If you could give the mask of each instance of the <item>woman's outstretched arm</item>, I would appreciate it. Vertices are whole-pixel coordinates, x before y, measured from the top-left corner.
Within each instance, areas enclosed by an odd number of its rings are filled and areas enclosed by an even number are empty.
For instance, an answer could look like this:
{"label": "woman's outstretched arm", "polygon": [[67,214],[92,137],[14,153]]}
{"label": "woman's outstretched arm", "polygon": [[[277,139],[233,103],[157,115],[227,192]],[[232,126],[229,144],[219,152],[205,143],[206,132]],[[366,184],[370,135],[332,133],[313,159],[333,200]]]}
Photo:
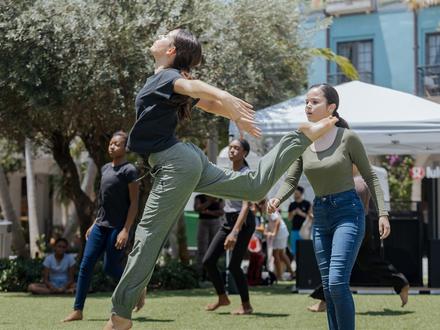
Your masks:
{"label": "woman's outstretched arm", "polygon": [[174,92],[182,95],[186,95],[200,100],[197,104],[198,107],[207,112],[222,116],[231,120],[235,121],[239,129],[247,132],[252,135],[257,137],[261,136],[261,131],[256,125],[255,118],[255,112],[250,104],[234,96],[227,92],[203,82],[199,80],[190,80],[182,78],[183,79],[177,79],[174,84]]}

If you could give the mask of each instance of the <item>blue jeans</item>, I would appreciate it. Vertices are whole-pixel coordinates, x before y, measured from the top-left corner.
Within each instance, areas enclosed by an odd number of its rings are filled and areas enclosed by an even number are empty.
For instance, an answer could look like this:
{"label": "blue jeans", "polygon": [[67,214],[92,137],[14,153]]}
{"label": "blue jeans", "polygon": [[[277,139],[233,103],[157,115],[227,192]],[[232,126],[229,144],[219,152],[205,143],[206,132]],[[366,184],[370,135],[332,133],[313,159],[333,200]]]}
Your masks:
{"label": "blue jeans", "polygon": [[290,238],[291,248],[291,253],[294,255],[296,255],[296,241],[302,239],[300,235],[300,231],[298,230],[291,230]]}
{"label": "blue jeans", "polygon": [[364,236],[365,228],[365,218],[363,206],[355,190],[348,191],[315,198],[314,203],[314,217],[313,236],[315,254],[320,271],[327,305],[327,316],[330,330],[350,330],[355,329],[355,308],[349,284],[352,269]]}
{"label": "blue jeans", "polygon": [[125,249],[117,250],[115,247],[116,240],[121,228],[111,228],[100,226],[96,224],[93,227],[86,243],[80,267],[77,284],[75,301],[74,306],[74,310],[83,310],[85,301],[89,288],[95,265],[101,255],[105,252],[104,267],[105,273],[118,281],[122,275],[124,269]]}

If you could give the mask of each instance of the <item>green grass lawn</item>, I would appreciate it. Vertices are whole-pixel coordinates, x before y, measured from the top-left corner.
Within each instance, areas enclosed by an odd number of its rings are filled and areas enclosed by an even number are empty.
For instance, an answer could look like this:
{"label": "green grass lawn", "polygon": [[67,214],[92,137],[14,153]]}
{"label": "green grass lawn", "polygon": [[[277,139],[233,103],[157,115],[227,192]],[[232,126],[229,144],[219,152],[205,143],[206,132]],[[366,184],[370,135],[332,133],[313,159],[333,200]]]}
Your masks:
{"label": "green grass lawn", "polygon": [[[314,314],[306,311],[306,307],[314,301],[306,295],[291,294],[286,284],[270,287],[251,289],[251,299],[255,313],[249,316],[233,316],[228,313],[239,303],[238,295],[231,295],[232,305],[215,312],[204,312],[203,307],[214,299],[213,289],[202,289],[183,291],[161,291],[149,293],[145,308],[134,316],[134,329],[201,329],[206,330],[217,329],[228,330],[237,329],[241,330],[248,329],[256,330],[265,329],[326,329],[326,313]],[[0,293],[0,329],[101,329],[109,315],[110,301],[110,294],[90,294],[86,302],[85,320],[66,324],[59,322],[70,311],[73,303],[73,296],[33,296],[23,293]],[[395,295],[354,295],[357,308],[357,329],[440,329],[440,296],[424,295],[410,296],[409,304],[401,309],[399,297]]]}

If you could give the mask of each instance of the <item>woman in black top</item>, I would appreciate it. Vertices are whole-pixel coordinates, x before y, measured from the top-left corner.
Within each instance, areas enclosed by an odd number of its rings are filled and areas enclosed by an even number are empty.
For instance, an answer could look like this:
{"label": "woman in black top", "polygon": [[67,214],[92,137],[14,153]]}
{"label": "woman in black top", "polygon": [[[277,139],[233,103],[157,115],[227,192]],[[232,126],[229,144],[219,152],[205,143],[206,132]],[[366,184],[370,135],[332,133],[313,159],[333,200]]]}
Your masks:
{"label": "woman in black top", "polygon": [[[116,132],[110,141],[108,151],[112,161],[104,165],[101,170],[101,182],[98,197],[98,209],[96,219],[86,233],[86,243],[79,271],[75,297],[74,310],[65,318],[64,322],[82,320],[84,306],[96,262],[105,253],[104,271],[116,280],[119,280],[124,269],[125,251],[130,229],[133,224],[138,208],[138,199],[139,185],[136,181],[138,175],[135,167],[126,160],[126,150],[127,134],[123,132]],[[139,307],[143,304],[143,296],[140,296]]]}
{"label": "woman in black top", "polygon": [[197,191],[205,194],[232,199],[259,200],[264,197],[271,187],[300,155],[311,142],[330,129],[338,119],[327,118],[319,123],[301,125],[300,130],[287,134],[260,162],[257,171],[246,173],[237,173],[233,171],[219,168],[212,164],[201,150],[193,144],[180,142],[175,135],[175,130],[178,120],[188,118],[192,107],[195,103],[203,110],[235,121],[239,128],[256,137],[261,135],[254,120],[254,112],[251,105],[226,92],[198,80],[185,79],[182,75],[188,74],[191,69],[200,63],[202,56],[201,45],[192,33],[181,29],[172,31],[156,40],[150,49],[155,61],[155,74],[148,78],[144,86],[136,97],[136,121],[130,133],[128,148],[148,158],[154,182],[141,220],[136,230],[135,242],[122,277],[112,296],[113,314],[105,329],[117,328],[128,329],[131,325],[131,313],[142,290],[147,285],[162,247],[170,231],[182,212],[192,192]]}

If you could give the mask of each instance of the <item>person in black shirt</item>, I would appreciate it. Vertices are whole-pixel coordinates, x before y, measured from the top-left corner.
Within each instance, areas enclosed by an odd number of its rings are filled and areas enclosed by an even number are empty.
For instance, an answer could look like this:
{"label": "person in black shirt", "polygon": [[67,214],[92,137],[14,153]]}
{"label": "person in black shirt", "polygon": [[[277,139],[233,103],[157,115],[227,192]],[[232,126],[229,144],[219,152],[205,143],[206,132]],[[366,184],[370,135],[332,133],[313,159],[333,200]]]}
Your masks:
{"label": "person in black shirt", "polygon": [[290,238],[292,256],[296,256],[296,241],[301,239],[300,232],[301,227],[308,216],[311,216],[312,208],[310,202],[304,199],[304,188],[298,185],[294,193],[294,201],[289,205],[288,212],[288,219],[291,223],[291,233]]}
{"label": "person in black shirt", "polygon": [[261,136],[261,131],[256,125],[254,112],[251,105],[229,93],[196,79],[190,79],[189,74],[190,70],[200,64],[202,57],[202,45],[193,34],[183,29],[176,29],[158,38],[149,49],[155,60],[154,74],[150,76],[136,98],[136,120],[130,133],[128,148],[148,159],[154,181],[144,211],[143,216],[136,230],[133,249],[128,258],[126,269],[112,296],[112,314],[104,329],[127,329],[132,326],[131,317],[132,311],[141,292],[148,283],[163,245],[170,231],[183,211],[191,194],[195,191],[209,195],[236,200],[249,199],[256,201],[262,199],[281,176],[312,142],[332,128],[339,119],[328,117],[317,123],[302,123],[298,130],[286,134],[260,162],[256,171],[252,173],[240,173],[218,167],[211,163],[201,149],[191,143],[178,141],[175,132],[179,119],[188,119],[193,105],[207,112],[222,116],[235,122],[239,129],[257,137]]}
{"label": "person in black shirt", "polygon": [[197,269],[202,280],[205,280],[205,273],[203,265],[203,259],[210,244],[216,234],[220,228],[222,221],[224,203],[223,200],[208,195],[200,194],[195,197],[194,204],[194,210],[198,212],[199,216],[197,236]]}
{"label": "person in black shirt", "polygon": [[[136,168],[126,160],[126,148],[127,134],[123,132],[116,132],[110,141],[108,151],[112,161],[104,165],[101,170],[101,182],[98,197],[98,209],[96,219],[86,233],[86,243],[78,277],[74,309],[64,320],[64,322],[82,320],[84,305],[95,265],[101,255],[105,253],[104,271],[116,280],[120,279],[124,269],[125,249],[128,239],[130,229],[134,222],[138,207],[138,201],[139,185],[136,181],[138,174]],[[138,308],[143,307],[144,294],[138,302]]]}

